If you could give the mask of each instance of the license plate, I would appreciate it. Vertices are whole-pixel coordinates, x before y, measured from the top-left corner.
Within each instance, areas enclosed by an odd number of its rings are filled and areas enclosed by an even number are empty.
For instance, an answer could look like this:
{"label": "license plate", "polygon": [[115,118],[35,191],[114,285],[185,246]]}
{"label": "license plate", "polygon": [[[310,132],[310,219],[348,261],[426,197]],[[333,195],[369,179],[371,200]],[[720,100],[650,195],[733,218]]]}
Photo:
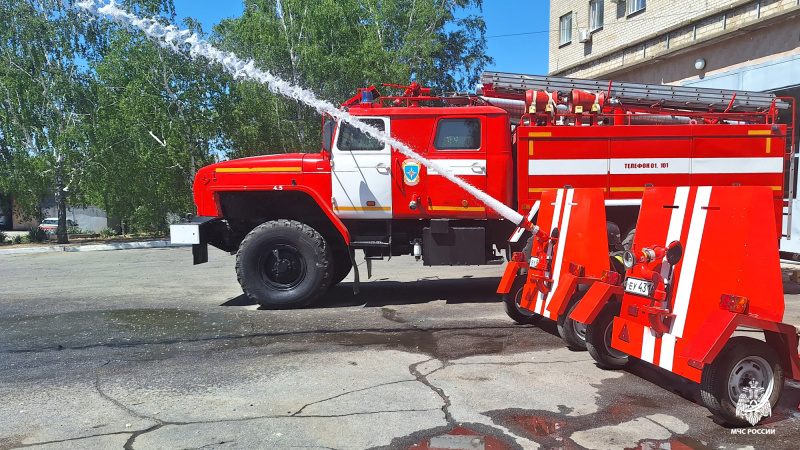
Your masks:
{"label": "license plate", "polygon": [[529,265],[530,267],[534,267],[538,266],[540,261],[538,257],[533,257],[530,259],[530,263]]}
{"label": "license plate", "polygon": [[625,282],[625,292],[637,295],[649,297],[651,295],[653,287],[653,283],[649,281],[628,277]]}

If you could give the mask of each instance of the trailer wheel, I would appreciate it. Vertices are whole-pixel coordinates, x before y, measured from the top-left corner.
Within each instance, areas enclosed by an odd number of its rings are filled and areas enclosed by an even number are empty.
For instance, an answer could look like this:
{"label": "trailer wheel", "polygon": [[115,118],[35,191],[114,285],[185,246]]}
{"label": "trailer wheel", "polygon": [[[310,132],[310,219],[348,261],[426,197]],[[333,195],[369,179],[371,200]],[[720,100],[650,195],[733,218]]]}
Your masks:
{"label": "trailer wheel", "polygon": [[543,316],[521,307],[520,302],[526,281],[527,277],[524,275],[518,275],[512,284],[510,292],[503,295],[504,308],[507,315],[513,320],[519,324],[534,324],[541,320]]}
{"label": "trailer wheel", "polygon": [[[521,269],[519,273],[512,284],[510,292],[503,295],[504,310],[510,318],[519,324],[534,324],[541,320],[543,316],[521,307],[520,304],[521,297],[527,278],[528,268]],[[523,253],[530,259],[533,243],[533,235],[527,239],[526,245],[523,248]]]}
{"label": "trailer wheel", "polygon": [[586,291],[582,292],[576,292],[571,301],[571,303],[566,312],[558,318],[557,327],[559,334],[570,349],[575,350],[586,350],[586,337],[587,325],[569,318],[571,314],[576,307]]}
{"label": "trailer wheel", "polygon": [[[701,378],[701,395],[704,403],[711,413],[728,424],[741,427],[753,425],[747,419],[748,412],[757,423],[766,415],[769,415],[777,403],[784,385],[784,375],[779,356],[774,349],[762,341],[746,337],[732,337],[712,363],[705,366]],[[763,395],[756,400],[743,404],[741,408],[744,417],[737,415],[737,405],[741,396],[752,382],[757,382],[758,386],[764,388]]]}
{"label": "trailer wheel", "polygon": [[319,233],[312,228],[300,222],[288,220],[277,220],[263,223],[252,230],[243,240],[237,254],[236,269],[238,281],[246,295],[268,309],[287,309],[308,306],[327,290],[331,282],[331,266],[325,240]]}
{"label": "trailer wheel", "polygon": [[586,334],[586,346],[589,353],[600,367],[606,369],[620,369],[626,367],[630,362],[630,356],[611,347],[611,342],[613,323],[613,318],[619,316],[621,309],[621,303],[615,302],[606,303],[592,323],[587,325]]}

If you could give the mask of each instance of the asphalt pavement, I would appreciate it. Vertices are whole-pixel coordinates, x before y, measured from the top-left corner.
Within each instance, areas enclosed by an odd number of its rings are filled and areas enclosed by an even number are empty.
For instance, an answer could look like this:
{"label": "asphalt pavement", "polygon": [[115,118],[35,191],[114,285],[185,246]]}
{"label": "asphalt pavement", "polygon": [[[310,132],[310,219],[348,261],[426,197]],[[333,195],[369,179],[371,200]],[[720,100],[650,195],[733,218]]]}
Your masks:
{"label": "asphalt pavement", "polygon": [[[614,449],[797,448],[800,441],[800,384],[788,382],[779,406],[763,424],[743,434],[717,423],[702,405],[697,385],[641,362],[626,371],[600,370],[587,353],[566,350],[551,321],[534,326],[513,325],[494,295],[503,267],[424,267],[410,257],[375,263],[373,278],[363,283],[360,295],[352,293],[352,273],[315,308],[290,311],[263,311],[242,295],[233,270],[234,256],[212,250],[208,264],[192,266],[190,248],[160,248],[105,252],[59,252],[0,255],[0,437],[0,448],[80,449],[287,448],[496,449],[515,448]],[[786,273],[787,321],[800,322],[800,288]]]}

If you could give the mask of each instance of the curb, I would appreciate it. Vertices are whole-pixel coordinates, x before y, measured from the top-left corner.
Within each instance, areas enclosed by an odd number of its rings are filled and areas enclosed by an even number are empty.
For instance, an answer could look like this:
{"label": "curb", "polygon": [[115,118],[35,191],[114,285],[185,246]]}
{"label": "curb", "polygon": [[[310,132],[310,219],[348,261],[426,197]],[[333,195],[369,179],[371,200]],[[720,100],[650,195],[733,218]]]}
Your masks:
{"label": "curb", "polygon": [[185,247],[191,244],[173,244],[169,241],[161,241],[128,242],[115,244],[75,245],[66,245],[43,247],[37,247],[10,249],[0,249],[0,255],[37,253],[60,252],[77,252],[100,251],[122,250],[135,249],[159,248],[174,247]]}

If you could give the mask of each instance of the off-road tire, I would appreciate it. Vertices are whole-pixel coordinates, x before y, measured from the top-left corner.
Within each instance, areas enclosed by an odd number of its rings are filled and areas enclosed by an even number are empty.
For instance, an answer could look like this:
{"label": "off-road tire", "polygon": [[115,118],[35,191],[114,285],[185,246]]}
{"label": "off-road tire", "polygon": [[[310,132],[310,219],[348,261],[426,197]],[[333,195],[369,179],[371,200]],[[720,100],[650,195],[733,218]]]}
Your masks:
{"label": "off-road tire", "polygon": [[594,320],[587,325],[586,338],[586,348],[599,367],[606,369],[623,369],[631,363],[631,359],[629,356],[610,348],[610,343],[611,331],[614,317],[619,316],[621,309],[621,304],[617,302],[610,302],[605,304]]}
{"label": "off-road tire", "polygon": [[[784,383],[784,374],[780,359],[776,351],[765,342],[747,337],[732,337],[712,363],[705,366],[701,376],[701,395],[703,402],[712,414],[726,423],[738,427],[750,427],[751,425],[747,420],[736,416],[736,409],[738,400],[729,386],[733,378],[738,378],[742,381],[748,378],[747,370],[756,371],[765,375],[767,388],[766,394],[771,389],[769,396],[770,410],[774,409],[782,392]],[[772,370],[772,377],[768,377],[768,370]],[[752,362],[751,368],[746,367]]]}
{"label": "off-road tire", "polygon": [[580,351],[586,350],[586,329],[583,325],[583,332],[580,331],[583,324],[569,318],[569,317],[578,304],[585,293],[585,292],[575,292],[565,313],[558,318],[557,323],[557,327],[559,334],[568,347],[573,350]]}
{"label": "off-road tire", "polygon": [[252,230],[243,240],[237,253],[236,270],[238,280],[245,294],[264,307],[270,309],[287,309],[304,307],[312,304],[327,290],[332,280],[330,259],[326,242],[320,234],[308,225],[293,220],[276,220],[263,223]]}

